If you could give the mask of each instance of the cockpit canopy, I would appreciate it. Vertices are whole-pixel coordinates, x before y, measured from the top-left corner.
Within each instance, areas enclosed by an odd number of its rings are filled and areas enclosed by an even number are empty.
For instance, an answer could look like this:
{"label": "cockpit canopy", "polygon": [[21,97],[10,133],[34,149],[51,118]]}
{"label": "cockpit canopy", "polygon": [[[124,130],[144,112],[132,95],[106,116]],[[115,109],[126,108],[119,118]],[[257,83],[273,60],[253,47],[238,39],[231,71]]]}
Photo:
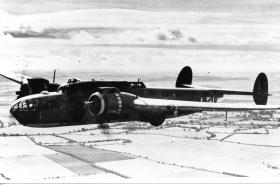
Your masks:
{"label": "cockpit canopy", "polygon": [[139,81],[135,82],[121,81],[81,81],[77,79],[73,78],[67,81],[67,83],[62,84],[58,89],[58,91],[60,91],[64,93],[70,93],[82,92],[88,96],[87,94],[89,93],[92,94],[92,92],[97,91],[98,88],[103,87],[114,87],[119,89],[122,91],[129,91],[129,89],[146,88],[145,84],[144,83]]}
{"label": "cockpit canopy", "polygon": [[47,109],[55,109],[59,108],[62,104],[59,100],[54,99],[48,100],[44,99],[34,98],[35,99],[23,100],[19,101],[14,104],[11,108],[12,113],[13,112],[20,111],[35,111],[38,109],[42,110]]}
{"label": "cockpit canopy", "polygon": [[69,84],[74,83],[72,84],[80,82],[81,80],[77,78],[71,78],[69,79],[68,79],[67,83],[71,83]]}

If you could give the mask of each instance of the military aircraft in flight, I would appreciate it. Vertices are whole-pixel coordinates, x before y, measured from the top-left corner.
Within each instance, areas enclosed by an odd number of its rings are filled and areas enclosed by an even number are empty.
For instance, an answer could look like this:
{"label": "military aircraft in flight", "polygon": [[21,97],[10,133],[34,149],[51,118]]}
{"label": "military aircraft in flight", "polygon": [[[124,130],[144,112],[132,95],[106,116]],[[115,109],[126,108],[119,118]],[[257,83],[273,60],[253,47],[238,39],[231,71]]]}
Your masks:
{"label": "military aircraft in flight", "polygon": [[[260,73],[257,77],[252,91],[246,91],[210,88],[192,85],[192,70],[188,65],[180,71],[176,81],[175,88],[147,88],[143,82],[137,81],[133,82],[125,81],[81,81],[77,79],[70,79],[65,83],[60,85],[55,83],[51,83],[47,80],[43,78],[29,78],[25,81],[21,81],[7,75],[1,74],[4,77],[21,84],[20,91],[17,92],[18,98],[11,106],[10,112],[22,125],[34,127],[53,127],[96,123],[101,124],[110,122],[133,121],[142,121],[151,123],[154,126],[159,126],[168,118],[191,114],[204,111],[230,111],[263,110],[271,110],[280,109],[280,106],[266,105],[269,94],[267,77],[264,73]],[[249,95],[253,96],[255,104],[241,104],[217,103],[217,100],[226,94],[233,95]]]}

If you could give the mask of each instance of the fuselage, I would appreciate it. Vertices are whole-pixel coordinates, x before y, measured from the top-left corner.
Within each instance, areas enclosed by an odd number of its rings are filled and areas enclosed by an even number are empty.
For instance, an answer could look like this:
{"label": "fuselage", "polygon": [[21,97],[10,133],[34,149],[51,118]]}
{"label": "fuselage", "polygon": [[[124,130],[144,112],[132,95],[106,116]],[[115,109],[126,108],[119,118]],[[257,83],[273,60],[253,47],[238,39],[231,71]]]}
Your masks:
{"label": "fuselage", "polygon": [[[23,97],[15,101],[12,106],[10,111],[13,116],[23,125],[35,127],[49,127],[67,125],[73,125],[89,123],[99,123],[101,118],[95,118],[92,120],[88,120],[87,111],[85,108],[85,103],[93,93],[97,92],[100,87],[113,87],[118,88],[121,92],[125,92],[133,94],[137,96],[148,98],[169,99],[195,101],[209,101],[213,97],[204,93],[199,93],[190,89],[186,90],[185,88],[168,89],[162,88],[148,88],[141,82],[113,81],[86,81],[82,82],[68,83],[59,87],[57,92],[47,92],[45,91],[41,93]],[[141,113],[137,114],[129,114],[120,116],[116,115],[106,115],[106,121],[102,120],[102,122],[111,121],[118,121],[141,120]],[[179,113],[179,115],[184,115],[194,113],[192,112],[187,112],[183,113]],[[174,117],[174,113],[167,113],[167,117]],[[217,101],[216,99],[211,101]]]}

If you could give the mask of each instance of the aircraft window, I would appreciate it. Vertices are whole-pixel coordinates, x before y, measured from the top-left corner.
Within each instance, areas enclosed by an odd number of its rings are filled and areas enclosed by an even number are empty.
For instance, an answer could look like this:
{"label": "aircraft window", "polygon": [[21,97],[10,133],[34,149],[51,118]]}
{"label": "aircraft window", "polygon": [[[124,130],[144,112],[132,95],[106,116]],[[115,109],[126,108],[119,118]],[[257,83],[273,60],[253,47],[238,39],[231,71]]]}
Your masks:
{"label": "aircraft window", "polygon": [[18,109],[22,108],[22,103],[20,101],[18,104]]}
{"label": "aircraft window", "polygon": [[72,79],[68,79],[67,83],[76,83],[81,81],[77,78],[70,78]]}
{"label": "aircraft window", "polygon": [[49,101],[41,100],[40,105],[39,103],[40,107],[40,108],[45,109],[52,109],[59,108],[59,103],[55,101]]}
{"label": "aircraft window", "polygon": [[131,82],[130,84],[130,88],[143,88],[146,87],[142,84],[144,83],[138,82]]}
{"label": "aircraft window", "polygon": [[29,100],[27,103],[29,109],[34,109],[35,107],[34,101],[33,100]]}
{"label": "aircraft window", "polygon": [[26,101],[22,101],[24,102],[22,104],[24,109],[28,108],[27,105]]}
{"label": "aircraft window", "polygon": [[18,110],[19,106],[19,102],[15,104],[12,109],[14,110]]}
{"label": "aircraft window", "polygon": [[18,108],[21,109],[22,107],[22,102],[19,102]]}
{"label": "aircraft window", "polygon": [[130,86],[132,88],[138,88],[138,83],[131,83]]}
{"label": "aircraft window", "polygon": [[18,109],[22,110],[33,109],[39,109],[37,108],[44,109],[52,109],[61,108],[62,104],[62,103],[55,101],[35,100],[30,100],[26,101],[22,101],[16,104],[11,108],[14,110],[18,110]]}
{"label": "aircraft window", "polygon": [[19,107],[18,108],[22,110],[26,110],[27,108],[27,106],[26,101],[22,101],[19,103]]}

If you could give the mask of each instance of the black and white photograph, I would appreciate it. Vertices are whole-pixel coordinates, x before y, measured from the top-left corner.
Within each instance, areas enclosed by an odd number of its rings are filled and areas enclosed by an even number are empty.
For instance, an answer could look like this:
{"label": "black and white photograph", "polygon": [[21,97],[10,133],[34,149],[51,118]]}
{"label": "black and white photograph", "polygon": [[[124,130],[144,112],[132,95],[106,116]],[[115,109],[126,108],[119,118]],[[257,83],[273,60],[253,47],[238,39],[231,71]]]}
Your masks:
{"label": "black and white photograph", "polygon": [[30,183],[77,184],[100,183],[104,184],[121,183],[193,183],[198,184],[221,183],[267,183],[271,184],[280,183],[280,1],[276,0],[0,0],[0,184],[26,184]]}

